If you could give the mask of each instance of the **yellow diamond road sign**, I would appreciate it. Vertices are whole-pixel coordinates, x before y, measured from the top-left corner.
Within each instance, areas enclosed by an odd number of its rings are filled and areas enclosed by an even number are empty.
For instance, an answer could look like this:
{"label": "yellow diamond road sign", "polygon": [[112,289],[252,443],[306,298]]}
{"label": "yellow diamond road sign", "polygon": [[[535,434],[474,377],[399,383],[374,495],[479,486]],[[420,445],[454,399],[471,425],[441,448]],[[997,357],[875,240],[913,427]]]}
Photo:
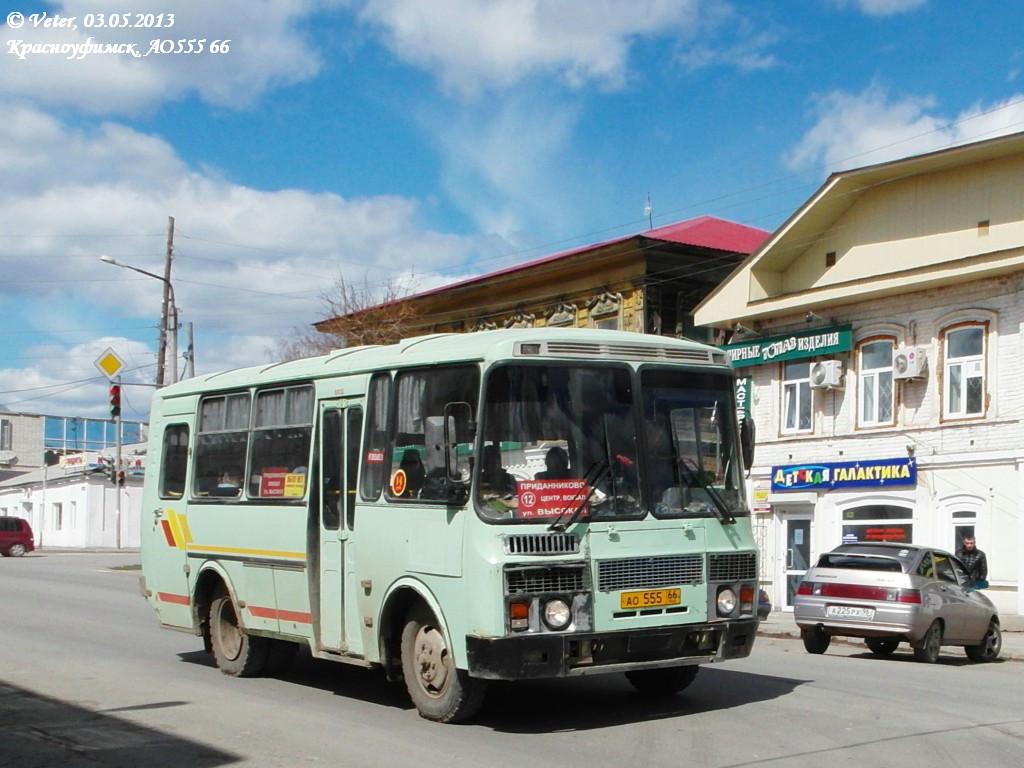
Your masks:
{"label": "yellow diamond road sign", "polygon": [[109,348],[95,361],[96,367],[111,380],[125,367],[126,363],[115,353],[113,349]]}

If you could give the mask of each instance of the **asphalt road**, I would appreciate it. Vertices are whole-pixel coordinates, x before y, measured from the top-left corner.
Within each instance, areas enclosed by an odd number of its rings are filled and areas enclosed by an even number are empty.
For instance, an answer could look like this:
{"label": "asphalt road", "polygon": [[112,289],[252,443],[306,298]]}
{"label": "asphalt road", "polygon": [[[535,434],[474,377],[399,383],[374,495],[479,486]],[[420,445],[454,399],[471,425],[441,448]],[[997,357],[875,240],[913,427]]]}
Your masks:
{"label": "asphalt road", "polygon": [[838,765],[946,768],[1019,766],[1024,749],[1024,662],[973,665],[959,654],[947,654],[934,666],[917,664],[907,652],[879,661],[854,645],[836,647],[823,657],[806,654],[798,640],[760,637],[750,659],[704,668],[685,694],[662,700],[643,699],[620,676],[496,685],[475,722],[447,727],[419,719],[400,687],[387,684],[381,674],[303,657],[283,677],[242,680],[226,677],[211,666],[197,637],[158,629],[154,615],[138,592],[137,571],[109,569],[137,562],[137,555],[66,553],[0,560],[0,767],[117,766],[395,766],[619,766],[833,768]]}

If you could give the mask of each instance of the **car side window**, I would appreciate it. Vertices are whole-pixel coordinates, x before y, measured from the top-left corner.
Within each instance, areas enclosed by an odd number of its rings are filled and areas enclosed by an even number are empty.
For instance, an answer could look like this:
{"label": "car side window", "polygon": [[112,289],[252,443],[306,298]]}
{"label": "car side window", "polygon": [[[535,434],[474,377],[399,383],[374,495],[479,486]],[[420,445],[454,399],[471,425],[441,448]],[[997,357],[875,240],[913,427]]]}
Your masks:
{"label": "car side window", "polygon": [[927,578],[934,578],[934,563],[933,556],[931,551],[927,551],[923,556],[916,570],[917,575]]}
{"label": "car side window", "polygon": [[934,558],[936,576],[943,581],[951,583],[957,583],[957,579],[951,558],[946,554],[935,553]]}
{"label": "car side window", "polygon": [[965,586],[971,583],[971,579],[965,568],[960,561],[954,558],[950,558],[950,562],[960,584]]}

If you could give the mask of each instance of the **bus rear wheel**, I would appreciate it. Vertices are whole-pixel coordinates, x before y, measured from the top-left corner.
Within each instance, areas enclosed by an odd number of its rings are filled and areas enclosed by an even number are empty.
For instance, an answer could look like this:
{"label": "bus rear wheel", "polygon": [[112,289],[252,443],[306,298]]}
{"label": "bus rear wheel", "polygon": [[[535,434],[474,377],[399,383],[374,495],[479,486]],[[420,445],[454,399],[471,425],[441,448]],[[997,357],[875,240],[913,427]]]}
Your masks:
{"label": "bus rear wheel", "polygon": [[670,696],[680,692],[689,686],[695,679],[699,670],[697,665],[638,670],[624,673],[627,679],[640,693],[652,696]]}
{"label": "bus rear wheel", "polygon": [[271,642],[265,638],[250,636],[242,628],[234,602],[226,590],[221,589],[214,596],[209,606],[208,623],[212,650],[218,668],[225,674],[238,677],[251,677],[260,675],[266,666]]}
{"label": "bus rear wheel", "polygon": [[401,657],[403,676],[411,699],[422,718],[445,723],[463,721],[473,716],[482,704],[486,688],[486,682],[469,676],[467,672],[456,668],[442,629],[430,611],[423,606],[413,607],[407,616],[401,639]]}

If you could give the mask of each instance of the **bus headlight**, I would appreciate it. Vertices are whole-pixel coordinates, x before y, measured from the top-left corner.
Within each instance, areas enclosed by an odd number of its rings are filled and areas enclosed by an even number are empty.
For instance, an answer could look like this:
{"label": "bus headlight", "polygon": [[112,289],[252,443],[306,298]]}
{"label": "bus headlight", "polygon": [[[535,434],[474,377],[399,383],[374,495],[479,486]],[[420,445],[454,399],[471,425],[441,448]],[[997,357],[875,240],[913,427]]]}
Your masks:
{"label": "bus headlight", "polygon": [[733,614],[737,606],[737,597],[735,592],[729,587],[724,587],[719,590],[717,597],[717,611],[720,616],[727,616]]}
{"label": "bus headlight", "polygon": [[561,630],[566,628],[570,624],[572,617],[572,613],[570,605],[563,598],[552,598],[545,603],[543,611],[543,620],[548,627],[553,630]]}

